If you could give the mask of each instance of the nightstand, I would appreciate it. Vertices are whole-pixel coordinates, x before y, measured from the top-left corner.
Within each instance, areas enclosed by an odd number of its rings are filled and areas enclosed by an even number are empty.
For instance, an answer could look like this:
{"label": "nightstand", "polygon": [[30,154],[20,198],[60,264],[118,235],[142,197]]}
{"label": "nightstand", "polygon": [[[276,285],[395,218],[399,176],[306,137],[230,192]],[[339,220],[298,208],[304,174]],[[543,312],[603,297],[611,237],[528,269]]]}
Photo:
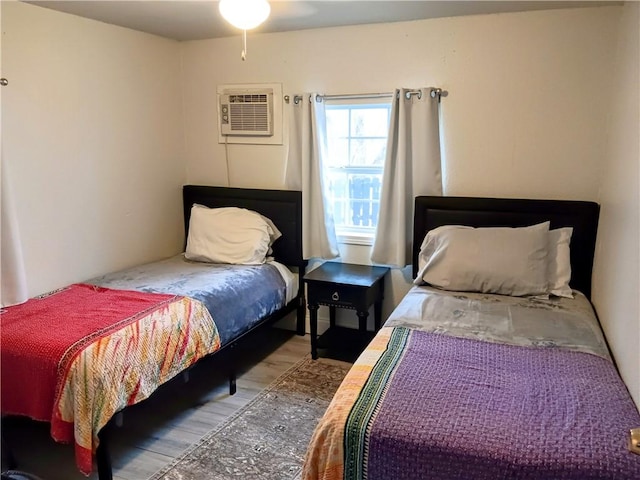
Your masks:
{"label": "nightstand", "polygon": [[[381,327],[384,286],[384,277],[390,268],[333,262],[326,262],[319,267],[306,274],[303,279],[307,286],[308,307],[310,315],[311,345],[311,354],[313,359],[317,359],[319,350],[324,356],[354,361]],[[354,329],[336,326],[336,308],[343,308],[355,310],[359,321],[359,329]],[[317,333],[317,313],[320,305],[328,306],[330,310],[330,327],[319,339]],[[374,332],[367,331],[367,320],[370,306],[374,304]]]}

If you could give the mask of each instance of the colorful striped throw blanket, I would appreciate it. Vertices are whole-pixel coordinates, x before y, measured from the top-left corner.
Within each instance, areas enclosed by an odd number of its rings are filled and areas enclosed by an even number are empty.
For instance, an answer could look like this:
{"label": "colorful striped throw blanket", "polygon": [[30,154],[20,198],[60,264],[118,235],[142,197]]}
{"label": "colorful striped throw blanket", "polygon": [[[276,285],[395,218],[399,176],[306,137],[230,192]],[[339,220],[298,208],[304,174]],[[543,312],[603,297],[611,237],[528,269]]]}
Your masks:
{"label": "colorful striped throw blanket", "polygon": [[217,350],[221,346],[217,329],[208,311],[200,302],[181,296],[110,289],[83,284],[75,284],[50,294],[34,298],[23,304],[8,308],[0,315],[2,332],[0,355],[2,364],[1,393],[2,414],[16,414],[51,423],[51,435],[57,442],[75,443],[76,459],[79,470],[88,476],[92,470],[92,458],[98,444],[98,432],[116,412],[146,398],[159,386],[204,356]]}

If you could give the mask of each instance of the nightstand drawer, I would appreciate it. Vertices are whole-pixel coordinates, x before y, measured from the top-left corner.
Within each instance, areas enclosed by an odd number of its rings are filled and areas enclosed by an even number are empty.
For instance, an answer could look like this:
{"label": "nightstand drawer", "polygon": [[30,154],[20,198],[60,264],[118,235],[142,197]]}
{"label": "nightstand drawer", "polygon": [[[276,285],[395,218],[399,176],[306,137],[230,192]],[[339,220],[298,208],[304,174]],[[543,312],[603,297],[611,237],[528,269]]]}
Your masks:
{"label": "nightstand drawer", "polygon": [[339,306],[339,307],[356,308],[364,302],[363,288],[357,286],[345,285],[314,283],[313,288],[309,289],[308,295],[310,303]]}

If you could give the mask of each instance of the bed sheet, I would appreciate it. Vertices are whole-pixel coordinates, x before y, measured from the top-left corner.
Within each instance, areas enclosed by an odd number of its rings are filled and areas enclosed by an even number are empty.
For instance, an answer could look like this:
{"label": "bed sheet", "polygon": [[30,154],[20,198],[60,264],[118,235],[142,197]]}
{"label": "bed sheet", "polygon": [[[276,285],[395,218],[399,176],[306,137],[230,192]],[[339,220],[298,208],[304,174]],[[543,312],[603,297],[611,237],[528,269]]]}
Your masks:
{"label": "bed sheet", "polygon": [[415,286],[352,367],[315,431],[305,459],[303,479],[346,480],[422,479],[427,471],[432,479],[615,479],[639,478],[640,458],[626,449],[629,429],[640,425],[640,416],[605,349],[590,304],[583,298],[566,301],[527,299],[446,292]]}
{"label": "bed sheet", "polygon": [[[181,254],[166,259],[130,268],[91,279],[88,283],[110,288],[133,290],[156,293],[167,293],[183,295],[200,301],[207,307],[217,326],[223,346],[247,331],[262,319],[286,305],[287,299],[292,298],[297,294],[297,283],[292,273],[282,265],[275,266],[275,262],[258,265],[235,265],[195,262],[187,260]],[[289,272],[287,279],[282,276]]]}
{"label": "bed sheet", "polygon": [[490,294],[447,291],[422,285],[412,287],[384,325],[391,327],[397,326],[460,337],[520,346],[553,347],[591,353],[610,360],[608,348],[591,304],[581,292],[574,290],[574,298],[553,297],[549,298],[531,297],[518,297]]}

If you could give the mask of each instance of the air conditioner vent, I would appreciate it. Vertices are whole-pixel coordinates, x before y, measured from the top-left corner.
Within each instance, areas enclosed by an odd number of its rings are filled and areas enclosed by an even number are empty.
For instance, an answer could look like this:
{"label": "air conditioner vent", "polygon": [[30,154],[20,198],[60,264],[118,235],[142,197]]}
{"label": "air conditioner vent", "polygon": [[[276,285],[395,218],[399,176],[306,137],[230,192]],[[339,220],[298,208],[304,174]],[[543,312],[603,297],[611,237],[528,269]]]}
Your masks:
{"label": "air conditioner vent", "polygon": [[268,108],[266,103],[255,105],[257,104],[230,103],[229,108],[230,112],[230,126],[232,131],[269,132]]}
{"label": "air conditioner vent", "polygon": [[242,94],[240,95],[229,95],[229,101],[233,103],[267,103],[267,94]]}
{"label": "air conditioner vent", "polygon": [[262,90],[264,91],[246,92],[233,92],[225,91],[220,98],[220,123],[222,135],[267,136],[273,135],[273,122],[272,118],[273,100],[273,90]]}

